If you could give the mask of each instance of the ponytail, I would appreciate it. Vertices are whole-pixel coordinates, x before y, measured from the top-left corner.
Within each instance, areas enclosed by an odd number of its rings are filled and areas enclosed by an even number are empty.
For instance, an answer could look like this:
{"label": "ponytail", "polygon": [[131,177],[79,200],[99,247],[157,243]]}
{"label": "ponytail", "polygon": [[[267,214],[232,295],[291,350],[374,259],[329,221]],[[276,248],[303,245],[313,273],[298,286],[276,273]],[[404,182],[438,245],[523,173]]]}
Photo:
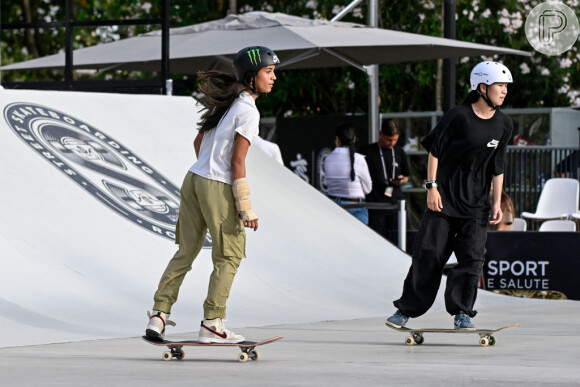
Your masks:
{"label": "ponytail", "polygon": [[351,169],[350,175],[351,181],[355,181],[354,155],[355,153],[354,147],[356,140],[356,131],[351,125],[347,124],[340,124],[336,129],[335,133],[338,138],[343,146],[348,146],[349,150]]}
{"label": "ponytail", "polygon": [[471,90],[467,95],[463,101],[462,104],[466,104],[469,105],[477,102],[481,97],[477,91],[478,90]]}
{"label": "ponytail", "polygon": [[354,159],[354,151],[352,143],[350,146],[349,144],[349,149],[351,168],[351,174],[350,172],[351,181],[354,181],[355,179]]}

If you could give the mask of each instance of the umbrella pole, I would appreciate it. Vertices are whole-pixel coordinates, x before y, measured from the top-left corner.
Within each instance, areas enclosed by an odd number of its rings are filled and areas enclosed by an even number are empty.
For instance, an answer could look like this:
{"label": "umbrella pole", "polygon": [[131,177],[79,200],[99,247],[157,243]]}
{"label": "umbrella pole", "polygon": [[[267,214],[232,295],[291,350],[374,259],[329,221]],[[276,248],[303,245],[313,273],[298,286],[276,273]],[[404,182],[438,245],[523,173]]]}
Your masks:
{"label": "umbrella pole", "polygon": [[348,13],[356,6],[363,1],[361,0],[353,0],[351,3],[344,8],[334,17],[329,21],[334,22],[339,20],[343,18],[342,17]]}
{"label": "umbrella pole", "polygon": [[379,68],[378,65],[366,66],[366,71],[368,76],[369,86],[368,85],[369,105],[369,143],[373,143],[378,141],[378,133],[380,129],[379,106],[379,76],[378,72]]}
{"label": "umbrella pole", "polygon": [[[368,135],[369,143],[378,142],[378,132],[380,128],[379,107],[379,88],[378,65],[370,65],[368,66],[363,66],[368,78],[369,112],[368,110],[369,122],[369,130]],[[368,0],[368,14],[369,26],[374,27],[378,27],[378,0]],[[337,15],[331,19],[331,23],[339,20],[361,2],[363,0],[354,0],[341,11]],[[347,59],[346,63],[350,63]]]}
{"label": "umbrella pole", "polygon": [[[369,80],[369,142],[373,143],[378,141],[378,133],[380,129],[379,106],[379,67],[377,64],[369,66]],[[368,5],[368,12],[369,26],[376,28],[378,27],[378,0],[369,0]]]}
{"label": "umbrella pole", "polygon": [[[456,95],[455,92],[456,72],[455,57],[444,59],[443,72],[443,83],[444,93],[443,110],[446,111],[455,106]],[[444,37],[450,39],[456,39],[456,24],[455,20],[456,10],[455,0],[445,0],[444,5]]]}

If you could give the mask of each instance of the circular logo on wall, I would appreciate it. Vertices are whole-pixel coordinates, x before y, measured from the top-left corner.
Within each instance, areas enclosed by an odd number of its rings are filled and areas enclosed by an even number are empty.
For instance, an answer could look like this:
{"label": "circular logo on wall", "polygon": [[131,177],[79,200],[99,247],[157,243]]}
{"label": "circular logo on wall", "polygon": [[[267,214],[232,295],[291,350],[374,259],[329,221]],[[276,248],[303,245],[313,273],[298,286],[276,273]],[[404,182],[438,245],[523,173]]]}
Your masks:
{"label": "circular logo on wall", "polygon": [[326,157],[333,151],[329,148],[322,148],[318,154],[317,159],[317,163],[316,167],[318,171],[318,186],[321,192],[327,194],[328,188],[326,184],[326,180],[324,170],[324,164]]}
{"label": "circular logo on wall", "polygon": [[580,29],[577,17],[572,9],[566,5],[560,2],[548,1],[535,6],[525,20],[525,33],[528,40],[534,49],[546,55],[552,56],[559,55],[567,51],[576,43]]}
{"label": "circular logo on wall", "polygon": [[[52,165],[92,196],[110,209],[138,226],[165,238],[175,241],[175,231],[179,210],[180,193],[178,188],[162,175],[126,147],[108,135],[87,123],[60,111],[44,106],[21,102],[9,104],[4,110],[4,117],[9,126],[20,139]],[[210,247],[212,243],[207,237],[203,247]]]}

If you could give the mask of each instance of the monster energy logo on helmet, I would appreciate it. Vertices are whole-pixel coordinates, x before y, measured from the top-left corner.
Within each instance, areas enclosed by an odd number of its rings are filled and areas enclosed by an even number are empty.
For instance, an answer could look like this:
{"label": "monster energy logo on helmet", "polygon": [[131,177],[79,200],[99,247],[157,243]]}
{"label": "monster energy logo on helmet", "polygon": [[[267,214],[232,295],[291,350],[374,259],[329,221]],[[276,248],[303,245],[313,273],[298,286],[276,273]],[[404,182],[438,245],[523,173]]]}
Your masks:
{"label": "monster energy logo on helmet", "polygon": [[254,77],[257,72],[263,67],[280,64],[280,61],[274,51],[264,46],[250,46],[239,51],[234,58],[233,66],[235,75],[237,80],[243,82],[247,85],[248,79]]}
{"label": "monster energy logo on helmet", "polygon": [[259,61],[261,63],[260,51],[259,48],[255,48],[247,51],[248,57],[249,55],[250,62],[252,65],[257,66]]}

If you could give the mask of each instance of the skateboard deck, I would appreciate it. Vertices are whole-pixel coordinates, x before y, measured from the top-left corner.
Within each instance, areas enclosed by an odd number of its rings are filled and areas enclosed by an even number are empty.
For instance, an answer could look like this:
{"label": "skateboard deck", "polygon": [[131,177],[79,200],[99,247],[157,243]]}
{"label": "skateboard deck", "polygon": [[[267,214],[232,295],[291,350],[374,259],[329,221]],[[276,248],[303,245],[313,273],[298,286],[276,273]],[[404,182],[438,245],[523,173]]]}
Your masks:
{"label": "skateboard deck", "polygon": [[494,329],[475,329],[471,330],[465,329],[456,329],[434,328],[421,328],[417,329],[405,327],[399,328],[394,327],[387,324],[388,327],[396,331],[408,333],[411,335],[405,338],[405,344],[410,345],[418,344],[419,345],[424,342],[423,333],[476,333],[480,336],[479,341],[479,345],[482,346],[495,345],[496,340],[492,333],[520,325],[517,323]]}
{"label": "skateboard deck", "polygon": [[242,351],[238,356],[238,360],[241,362],[245,362],[249,359],[254,360],[259,360],[261,354],[254,348],[282,339],[282,336],[273,337],[259,342],[251,341],[245,341],[238,343],[200,343],[196,340],[175,341],[163,340],[156,340],[143,335],[142,338],[145,342],[158,346],[165,346],[170,350],[164,352],[162,355],[162,359],[168,361],[174,359],[181,360],[185,357],[185,353],[182,347],[237,347]]}

